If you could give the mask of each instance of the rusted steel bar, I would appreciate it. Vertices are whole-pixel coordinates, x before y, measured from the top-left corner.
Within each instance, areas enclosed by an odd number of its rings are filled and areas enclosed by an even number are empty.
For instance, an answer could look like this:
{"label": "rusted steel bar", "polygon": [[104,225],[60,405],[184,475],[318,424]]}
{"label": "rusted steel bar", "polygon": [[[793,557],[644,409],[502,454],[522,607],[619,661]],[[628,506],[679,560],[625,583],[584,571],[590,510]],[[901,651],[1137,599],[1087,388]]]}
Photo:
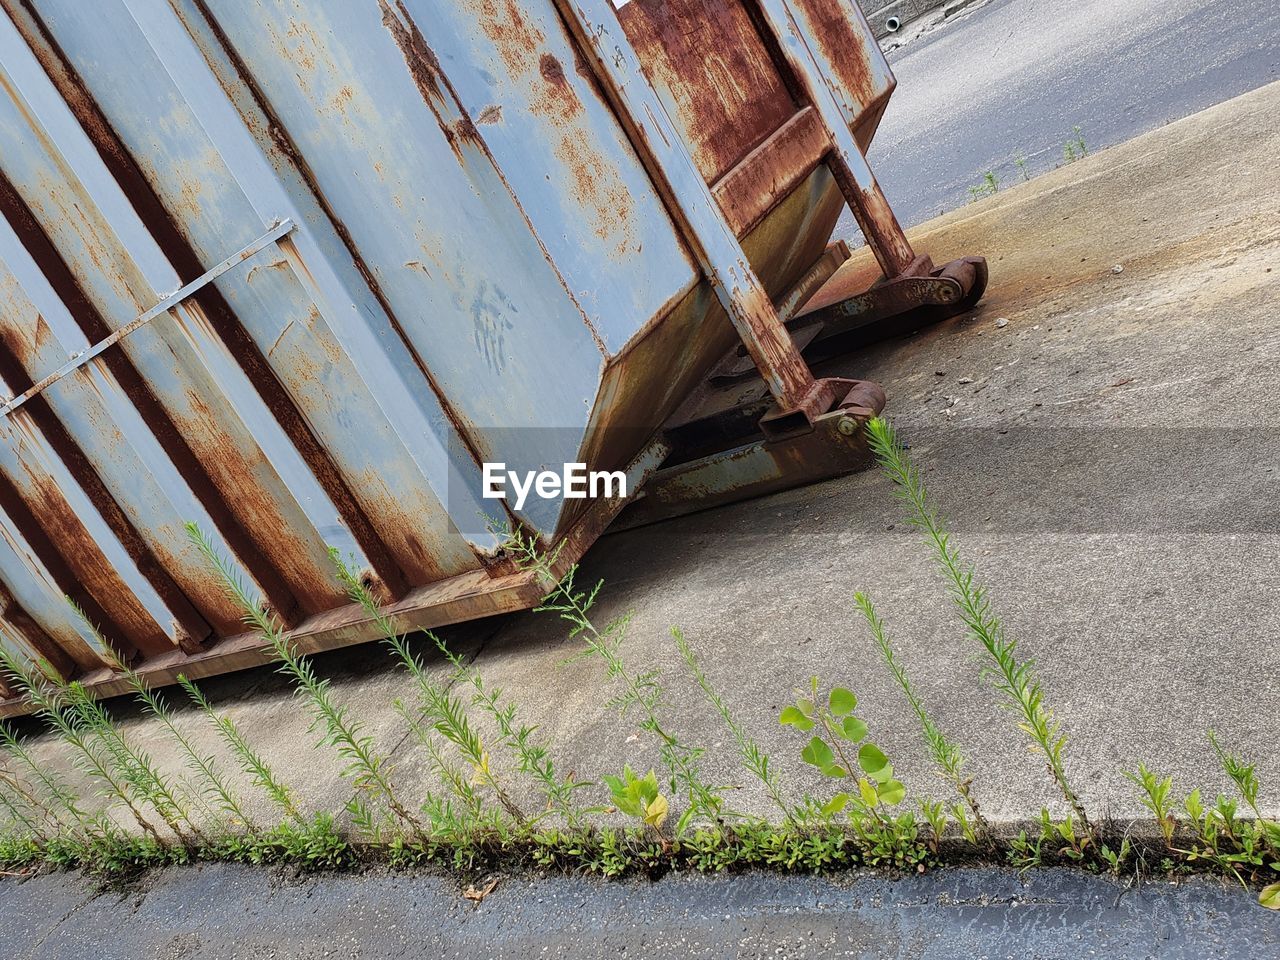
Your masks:
{"label": "rusted steel bar", "polygon": [[771,32],[793,75],[795,81],[817,113],[830,138],[831,150],[827,162],[885,276],[894,277],[909,272],[917,258],[882,191],[820,69],[796,21],[788,0],[743,0],[757,6],[762,24]]}
{"label": "rusted steel bar", "polygon": [[293,221],[284,219],[262,235],[179,289],[161,300],[127,324],[83,351],[77,353],[67,362],[0,407],[0,417],[6,416],[68,374],[91,361],[104,351],[152,320],[174,307],[228,270],[256,254],[294,229]]}
{"label": "rusted steel bar", "polygon": [[590,58],[593,68],[615,105],[615,109],[668,203],[668,208],[781,409],[802,409],[812,404],[816,386],[812,373],[792,342],[769,297],[693,159],[689,149],[645,75],[612,7],[601,0],[555,0],[556,5]]}
{"label": "rusted steel bar", "polygon": [[814,108],[805,106],[715,182],[712,191],[734,233],[742,237],[752,228],[782,199],[791,193],[822,161],[831,148],[830,141]]}

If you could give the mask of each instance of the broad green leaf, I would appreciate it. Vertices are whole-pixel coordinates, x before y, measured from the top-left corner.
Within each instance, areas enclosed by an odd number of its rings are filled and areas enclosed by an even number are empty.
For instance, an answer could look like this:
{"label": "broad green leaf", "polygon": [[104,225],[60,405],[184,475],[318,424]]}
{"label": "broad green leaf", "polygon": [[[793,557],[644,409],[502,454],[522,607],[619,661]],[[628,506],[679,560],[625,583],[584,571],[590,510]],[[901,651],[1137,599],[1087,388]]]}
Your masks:
{"label": "broad green leaf", "polygon": [[799,698],[797,701],[797,708],[807,717],[811,717],[814,715],[816,708],[813,700],[806,698]]}
{"label": "broad green leaf", "polygon": [[845,688],[836,687],[831,690],[829,697],[829,706],[832,713],[837,717],[841,717],[852,712],[857,704],[857,698],[851,691]]}
{"label": "broad green leaf", "polygon": [[849,741],[855,743],[861,740],[867,735],[868,729],[866,724],[860,719],[854,716],[850,716],[845,718],[840,728],[843,737]]}
{"label": "broad green leaf", "polygon": [[905,787],[899,780],[889,779],[878,788],[878,794],[881,800],[887,805],[893,806],[901,802],[905,797]]}
{"label": "broad green leaf", "polygon": [[1203,807],[1200,789],[1195,787],[1185,799],[1184,804],[1189,816],[1194,820],[1198,821],[1203,813]]}
{"label": "broad green leaf", "polygon": [[797,706],[789,706],[783,709],[779,717],[779,722],[784,725],[790,725],[806,733],[814,727],[814,721],[808,718]]}
{"label": "broad green leaf", "polygon": [[1280,910],[1280,881],[1264,887],[1259,896],[1259,902],[1263,907],[1273,910]]}
{"label": "broad green leaf", "polygon": [[841,812],[847,805],[850,799],[849,794],[842,792],[836,794],[821,808],[821,812],[825,815],[829,816]]}
{"label": "broad green leaf", "polygon": [[802,752],[802,760],[820,768],[825,768],[834,762],[834,754],[829,745],[820,738],[814,736]]}
{"label": "broad green leaf", "polygon": [[683,835],[697,812],[697,807],[688,807],[681,816],[678,821],[675,830],[675,834],[679,836]]}
{"label": "broad green leaf", "polygon": [[878,796],[876,788],[870,781],[865,778],[861,778],[858,782],[860,796],[864,804],[868,807],[872,807],[876,805],[878,801]]}
{"label": "broad green leaf", "polygon": [[859,749],[858,758],[859,764],[868,775],[880,783],[887,781],[892,775],[892,769],[885,754],[873,743],[866,743]]}
{"label": "broad green leaf", "polygon": [[648,803],[658,796],[659,789],[655,771],[651,768],[643,779],[638,781],[638,794]]}
{"label": "broad green leaf", "polygon": [[660,829],[667,817],[669,810],[669,805],[666,797],[659,794],[648,803],[645,809],[644,822],[652,826],[656,829]]}
{"label": "broad green leaf", "polygon": [[843,778],[847,776],[847,772],[844,767],[837,763],[832,763],[822,768],[822,772],[828,776],[837,779]]}

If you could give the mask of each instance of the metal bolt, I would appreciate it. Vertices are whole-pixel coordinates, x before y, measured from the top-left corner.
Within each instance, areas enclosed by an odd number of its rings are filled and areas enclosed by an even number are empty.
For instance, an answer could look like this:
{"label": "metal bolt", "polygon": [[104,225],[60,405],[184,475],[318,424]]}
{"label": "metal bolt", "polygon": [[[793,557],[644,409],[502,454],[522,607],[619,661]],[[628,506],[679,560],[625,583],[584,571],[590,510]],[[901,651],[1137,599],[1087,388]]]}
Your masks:
{"label": "metal bolt", "polygon": [[844,416],[838,421],[837,428],[839,433],[847,437],[854,436],[858,430],[858,422],[854,417]]}

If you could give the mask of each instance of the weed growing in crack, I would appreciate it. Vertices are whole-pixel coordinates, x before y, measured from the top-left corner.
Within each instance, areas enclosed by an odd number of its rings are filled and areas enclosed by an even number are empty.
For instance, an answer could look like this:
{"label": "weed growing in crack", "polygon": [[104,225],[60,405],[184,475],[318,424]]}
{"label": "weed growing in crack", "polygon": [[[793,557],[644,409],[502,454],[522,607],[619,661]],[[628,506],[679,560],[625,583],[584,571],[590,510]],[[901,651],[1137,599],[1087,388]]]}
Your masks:
{"label": "weed growing in crack", "polygon": [[641,713],[640,727],[658,740],[661,756],[667,768],[672,793],[683,793],[687,804],[675,827],[676,838],[682,836],[690,825],[699,820],[705,823],[719,824],[724,812],[723,792],[704,783],[700,771],[702,749],[686,744],[665,727],[659,717],[663,692],[656,669],[635,673],[628,668],[619,651],[629,617],[616,618],[601,630],[591,620],[590,613],[604,581],[599,582],[590,590],[581,590],[574,584],[578,566],[572,565],[561,577],[556,574],[555,557],[540,550],[535,539],[513,530],[506,539],[521,568],[535,573],[543,582],[555,584],[535,611],[556,613],[570,625],[569,637],[580,639],[585,645],[587,654],[604,662],[608,678],[622,687],[622,692],[609,703],[625,717],[633,708]]}
{"label": "weed growing in crack", "polygon": [[[856,593],[855,601],[867,624],[885,663],[904,695],[916,716],[931,757],[941,772],[952,785],[959,800],[949,808],[967,841],[990,846],[992,842],[991,830],[971,792],[972,779],[964,772],[965,760],[958,747],[943,734],[930,717],[912,685],[905,669],[898,660],[887,638],[884,622],[877,613],[871,600],[864,593]],[[928,817],[936,835],[940,836],[935,816]]]}
{"label": "weed growing in crack", "polygon": [[1019,726],[1044,756],[1048,772],[1072,811],[1057,833],[1076,857],[1082,858],[1100,846],[1099,837],[1066,775],[1062,759],[1068,738],[1047,704],[1032,661],[1017,658],[1017,642],[1008,639],[985,588],[976,580],[974,568],[963,562],[942,521],[930,503],[920,472],[906,454],[892,427],[883,418],[872,418],[866,426],[869,443],[883,472],[893,481],[908,522],[924,534],[939,569],[947,583],[949,593],[970,638],[978,642],[988,657],[986,672],[1007,705],[1019,716]]}
{"label": "weed growing in crack", "polygon": [[[203,835],[193,820],[185,800],[172,780],[161,771],[147,751],[130,744],[103,705],[78,683],[73,682],[64,686],[61,693],[72,712],[78,715],[84,726],[103,748],[122,780],[150,805],[184,846],[191,848],[204,840]],[[113,648],[77,603],[68,596],[66,601],[100,647],[120,667],[124,667]]]}
{"label": "weed growing in crack", "polygon": [[[166,847],[165,840],[136,803],[128,782],[118,773],[80,714],[65,699],[65,690],[56,679],[51,668],[35,665],[23,660],[7,649],[0,647],[0,661],[18,689],[27,699],[36,712],[72,749],[73,761],[84,774],[97,783],[108,806],[118,805],[127,810],[143,833],[159,847]],[[106,838],[113,838],[119,831],[101,816],[96,823],[99,834]]]}
{"label": "weed growing in crack", "polygon": [[1063,160],[1065,164],[1069,164],[1088,156],[1089,152],[1087,144],[1082,134],[1082,128],[1077,125],[1073,127],[1073,137],[1064,144],[1063,153]]}
{"label": "weed growing in crack", "polygon": [[[583,813],[574,803],[574,792],[592,785],[569,776],[562,779],[557,775],[554,763],[546,746],[534,739],[536,727],[518,724],[516,704],[512,703],[502,704],[502,690],[486,686],[480,673],[456,654],[435,634],[427,633],[455,670],[455,677],[469,682],[474,687],[473,705],[480,707],[494,720],[502,739],[502,744],[516,757],[520,771],[530,775],[538,784],[547,801],[547,811],[557,813],[570,829],[580,829],[583,824]],[[533,818],[532,823],[541,818]]]}
{"label": "weed growing in crack", "polygon": [[387,757],[376,750],[372,737],[366,734],[347,708],[333,700],[328,680],[318,678],[311,663],[286,636],[282,626],[250,593],[246,584],[195,523],[189,523],[187,527],[190,538],[222,581],[228,596],[241,607],[245,623],[257,631],[270,648],[279,665],[278,670],[293,682],[296,695],[313,716],[313,729],[321,732],[321,743],[333,747],[346,764],[341,773],[357,790],[346,808],[355,825],[374,841],[378,841],[393,818],[417,833],[421,824],[400,802],[390,780],[390,765]]}
{"label": "weed growing in crack", "polygon": [[646,826],[652,829],[660,841],[665,844],[669,842],[662,830],[669,813],[669,801],[660,791],[655,772],[651,769],[642,777],[636,775],[629,765],[624,765],[623,775],[619,776],[606,775],[602,778],[610,790],[613,802],[619,811],[640,821]]}
{"label": "weed growing in crack", "polygon": [[824,776],[837,781],[855,780],[855,788],[838,791],[822,803],[806,797],[807,817],[827,822],[842,812],[846,814],[861,845],[863,861],[871,865],[915,866],[926,858],[918,840],[918,829],[913,812],[896,812],[906,797],[906,786],[894,776],[894,768],[882,749],[869,739],[867,724],[855,714],[858,698],[847,688],[833,686],[823,698],[817,677],[810,680],[810,689],[781,711],[779,722],[811,737],[801,753],[801,760],[819,770]]}
{"label": "weed growing in crack", "polygon": [[735,719],[726,701],[710,683],[693,649],[680,629],[673,627],[671,631],[683,659],[696,683],[716,709],[735,740],[742,766],[762,783],[771,800],[783,815],[784,822],[792,821],[795,812],[783,797],[776,771],[772,765],[769,756]]}
{"label": "weed growing in crack", "polygon": [[170,708],[163,696],[151,689],[141,675],[117,659],[116,669],[130,686],[136,700],[147,714],[155,718],[177,744],[205,802],[233,828],[241,826],[254,833],[253,825],[230,784],[220,770],[215,757],[198,750],[189,737],[181,731],[175,722]]}
{"label": "weed growing in crack", "polygon": [[264,791],[287,820],[305,822],[294,796],[292,789],[282,782],[261,756],[250,744],[233,720],[224,714],[219,714],[196,684],[184,675],[179,675],[177,679],[192,701],[202,712],[231,752],[237,763],[254,784]]}
{"label": "weed growing in crack", "polygon": [[1014,152],[1014,163],[1020,174],[1023,182],[1031,180],[1028,168],[1028,158],[1020,149]]}
{"label": "weed growing in crack", "polygon": [[101,747],[120,780],[134,796],[146,802],[185,847],[192,848],[203,841],[203,835],[192,819],[187,805],[172,780],[160,770],[148,752],[129,743],[108,712],[80,684],[73,682],[65,687],[64,695],[70,711],[77,715],[80,722]]}
{"label": "weed growing in crack", "polygon": [[94,819],[88,815],[82,807],[79,799],[60,777],[37,761],[23,742],[6,723],[0,722],[0,747],[30,773],[34,795],[42,792],[51,808],[51,826],[56,826],[59,834],[65,829],[70,829],[70,835],[82,841],[89,839],[96,827]]}
{"label": "weed growing in crack", "polygon": [[[434,678],[421,659],[410,647],[406,636],[396,630],[364,583],[342,560],[338,551],[330,549],[330,556],[339,577],[352,599],[360,605],[372,619],[393,654],[413,680],[418,693],[420,714],[429,720],[435,732],[453,745],[473,771],[472,781],[491,790],[502,807],[516,823],[523,824],[526,818],[505,789],[493,768],[488,750],[478,732],[470,721],[465,704],[442,683]],[[451,765],[436,749],[431,757],[458,797],[471,807],[478,798],[474,791],[463,787]],[[401,702],[400,712],[410,724],[420,742],[433,749],[430,738],[422,735],[420,724]],[[449,808],[429,800],[437,819],[447,824],[452,818]]]}
{"label": "weed growing in crack", "polygon": [[1000,188],[1000,178],[993,170],[988,170],[981,183],[968,189],[970,202],[975,202],[998,193]]}

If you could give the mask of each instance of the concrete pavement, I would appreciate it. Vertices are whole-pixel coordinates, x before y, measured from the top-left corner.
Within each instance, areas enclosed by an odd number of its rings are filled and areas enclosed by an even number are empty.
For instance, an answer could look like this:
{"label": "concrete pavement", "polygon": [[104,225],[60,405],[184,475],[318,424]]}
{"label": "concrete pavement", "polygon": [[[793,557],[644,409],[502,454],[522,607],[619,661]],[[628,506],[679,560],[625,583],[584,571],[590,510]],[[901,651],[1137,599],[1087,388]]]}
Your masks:
{"label": "concrete pavement", "polygon": [[[987,254],[993,269],[988,299],[974,314],[866,351],[838,370],[885,384],[893,417],[956,528],[964,555],[976,561],[1024,656],[1035,657],[1048,700],[1070,736],[1065,766],[1093,814],[1129,818],[1143,814],[1126,773],[1140,761],[1175,776],[1176,790],[1226,788],[1204,731],[1258,762],[1265,810],[1280,813],[1280,756],[1275,749],[1275,722],[1280,713],[1280,658],[1273,630],[1280,608],[1277,520],[1280,401],[1274,372],[1280,355],[1275,293],[1280,268],[1279,83],[1032,181],[921,227],[912,239],[939,260],[967,253]],[[912,796],[944,795],[904,702],[880,663],[850,600],[855,589],[870,591],[935,718],[969,756],[976,794],[989,816],[1009,826],[1062,805],[1008,713],[998,707],[916,535],[904,528],[882,477],[867,473],[606,538],[587,555],[583,579],[605,578],[598,618],[633,613],[622,654],[635,669],[658,668],[667,686],[665,714],[679,734],[704,747],[707,780],[735,785],[734,806],[765,812],[765,798],[737,766],[726,729],[685,677],[667,628],[682,626],[739,717],[773,754],[792,798],[824,788],[798,759],[801,741],[776,723],[778,710],[811,673],[854,688],[873,736],[888,752]],[[502,686],[549,740],[559,764],[582,778],[659,764],[655,744],[605,705],[611,695],[599,663],[565,661],[580,649],[551,615],[526,614],[453,631],[492,685]],[[349,795],[336,755],[307,747],[315,738],[281,678],[263,670],[207,681],[205,689],[249,734],[312,808],[337,810]],[[396,761],[395,777],[409,798],[435,787],[391,702],[411,689],[380,647],[366,646],[318,658],[318,668]],[[132,717],[127,730],[176,772],[181,763],[153,725]],[[213,748],[198,715],[184,710],[179,721]],[[45,740],[40,752],[65,768],[65,751]]]}

